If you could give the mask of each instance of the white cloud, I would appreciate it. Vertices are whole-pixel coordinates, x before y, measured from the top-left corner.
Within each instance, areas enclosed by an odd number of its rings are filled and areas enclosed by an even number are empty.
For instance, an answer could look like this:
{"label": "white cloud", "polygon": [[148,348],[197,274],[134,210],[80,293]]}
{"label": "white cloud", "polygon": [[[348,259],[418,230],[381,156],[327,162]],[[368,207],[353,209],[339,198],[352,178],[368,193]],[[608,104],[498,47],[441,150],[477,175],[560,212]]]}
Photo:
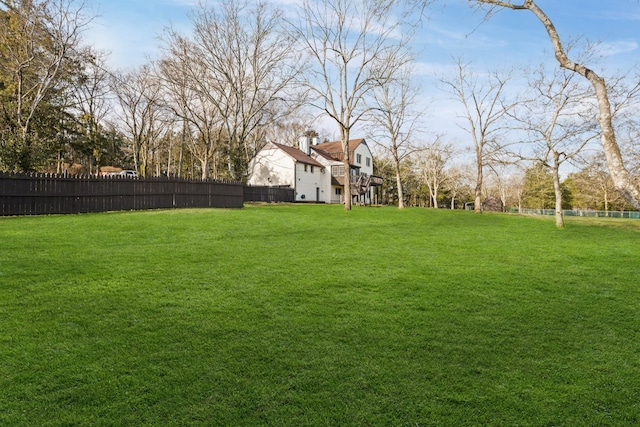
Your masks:
{"label": "white cloud", "polygon": [[616,11],[604,11],[601,13],[588,15],[592,18],[610,20],[613,21],[640,21],[640,12],[636,11],[626,10],[623,11],[620,10]]}
{"label": "white cloud", "polygon": [[597,52],[604,57],[614,56],[615,55],[633,52],[638,50],[639,44],[636,40],[630,41],[632,40],[626,41],[622,40],[620,41],[606,42],[599,44],[597,48]]}

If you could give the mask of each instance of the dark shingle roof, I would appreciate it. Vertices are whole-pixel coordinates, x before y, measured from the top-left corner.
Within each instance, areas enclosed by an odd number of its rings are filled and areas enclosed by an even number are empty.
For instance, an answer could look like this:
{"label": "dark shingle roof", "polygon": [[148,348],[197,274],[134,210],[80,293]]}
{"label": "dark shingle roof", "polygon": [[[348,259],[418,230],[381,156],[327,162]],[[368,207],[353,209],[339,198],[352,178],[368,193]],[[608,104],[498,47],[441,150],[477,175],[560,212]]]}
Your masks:
{"label": "dark shingle roof", "polygon": [[[327,142],[311,146],[313,149],[317,151],[325,157],[328,157],[334,160],[342,161],[343,159],[342,145],[341,141],[336,141],[332,142]],[[360,144],[364,142],[363,138],[358,139],[349,140],[349,151],[352,153]]]}
{"label": "dark shingle roof", "polygon": [[314,166],[321,167],[325,166],[314,159],[307,155],[302,151],[296,148],[276,143],[271,143],[280,149],[296,160],[297,162]]}

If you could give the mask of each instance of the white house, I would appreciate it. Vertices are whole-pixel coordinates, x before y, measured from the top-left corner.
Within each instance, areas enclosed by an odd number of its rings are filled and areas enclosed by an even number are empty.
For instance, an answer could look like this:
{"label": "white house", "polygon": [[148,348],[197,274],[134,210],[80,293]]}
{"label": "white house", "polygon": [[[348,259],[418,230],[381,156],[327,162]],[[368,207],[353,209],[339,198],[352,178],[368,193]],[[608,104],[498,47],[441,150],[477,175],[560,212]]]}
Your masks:
{"label": "white house", "polygon": [[304,152],[296,148],[270,142],[252,159],[249,168],[250,173],[248,184],[252,185],[277,186],[295,188],[295,201],[327,202],[327,196],[324,192],[327,172],[324,165],[314,159]]}
{"label": "white house", "polygon": [[[304,137],[299,140],[299,148],[269,142],[252,160],[249,166],[249,185],[283,186],[295,189],[295,201],[303,201],[333,203],[344,203],[345,176],[341,142],[318,143],[318,139],[314,137],[313,144],[310,138]],[[373,156],[364,139],[349,140],[351,166],[349,172],[352,194],[365,204],[375,202],[375,187],[382,184],[382,179],[373,175]]]}

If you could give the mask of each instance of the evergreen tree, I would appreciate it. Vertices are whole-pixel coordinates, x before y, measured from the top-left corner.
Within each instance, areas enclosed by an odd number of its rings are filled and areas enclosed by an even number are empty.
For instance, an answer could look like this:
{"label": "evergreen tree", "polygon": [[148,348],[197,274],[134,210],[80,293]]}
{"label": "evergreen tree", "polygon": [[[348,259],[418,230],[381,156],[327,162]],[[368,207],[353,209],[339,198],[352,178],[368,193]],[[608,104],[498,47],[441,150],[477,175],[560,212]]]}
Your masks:
{"label": "evergreen tree", "polygon": [[531,167],[525,172],[523,193],[522,198],[522,203],[524,207],[538,209],[553,209],[555,205],[555,197],[553,179],[551,171],[545,164],[538,162]]}
{"label": "evergreen tree", "polygon": [[60,139],[59,127],[51,124],[57,123],[65,113],[64,94],[69,74],[74,72],[82,63],[81,33],[91,20],[74,8],[72,1],[22,0],[8,0],[3,2],[4,9],[0,10],[0,113],[0,168],[9,170],[26,171],[41,169],[54,150],[54,142]]}

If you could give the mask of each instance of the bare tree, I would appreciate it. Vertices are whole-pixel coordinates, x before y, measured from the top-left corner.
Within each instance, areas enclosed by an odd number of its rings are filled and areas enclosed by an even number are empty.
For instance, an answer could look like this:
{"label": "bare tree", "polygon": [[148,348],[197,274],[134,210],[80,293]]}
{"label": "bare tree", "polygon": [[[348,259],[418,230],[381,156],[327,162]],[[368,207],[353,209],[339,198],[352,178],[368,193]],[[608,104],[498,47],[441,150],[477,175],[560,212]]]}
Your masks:
{"label": "bare tree", "polygon": [[498,159],[508,145],[503,138],[504,129],[502,123],[517,103],[516,101],[507,102],[505,90],[511,77],[509,73],[494,72],[487,75],[485,79],[481,79],[477,74],[470,70],[468,65],[458,59],[455,77],[445,78],[441,80],[450,91],[464,107],[464,119],[467,124],[461,127],[471,136],[475,153],[476,169],[475,202],[474,209],[476,213],[482,212],[482,193],[484,168]]}
{"label": "bare tree", "polygon": [[456,205],[456,201],[465,183],[464,180],[464,171],[459,167],[454,166],[447,168],[446,173],[448,178],[447,183],[447,188],[450,198],[450,209],[455,209]]}
{"label": "bare tree", "polygon": [[476,179],[475,166],[473,165],[459,163],[448,168],[446,171],[447,178],[446,183],[446,191],[448,192],[451,199],[451,209],[455,209],[456,205],[456,200],[462,198],[468,200],[466,196],[474,194],[475,183]]}
{"label": "bare tree", "polygon": [[114,75],[112,81],[112,89],[116,96],[120,109],[119,113],[124,133],[130,140],[132,147],[132,155],[135,169],[143,176],[147,176],[150,156],[155,144],[160,140],[162,134],[168,130],[166,117],[162,109],[161,94],[161,86],[151,71],[150,67],[145,65],[136,70],[119,75]]}
{"label": "bare tree", "polygon": [[306,84],[316,100],[313,105],[336,123],[339,129],[345,173],[345,210],[351,210],[350,164],[349,141],[352,128],[362,120],[368,111],[366,100],[374,88],[384,85],[404,64],[405,58],[400,55],[408,39],[401,31],[402,11],[395,0],[329,0],[325,1],[303,0],[298,23],[294,24],[296,37],[302,43],[315,64],[308,73]]}
{"label": "bare tree", "polygon": [[487,177],[486,194],[496,196],[500,199],[503,209],[506,209],[511,206],[518,206],[519,211],[521,207],[523,184],[523,176],[522,171],[512,164],[499,163],[490,166],[490,172]]}
{"label": "bare tree", "polygon": [[321,133],[326,139],[327,135],[310,128],[310,123],[303,119],[302,115],[293,114],[289,117],[280,119],[267,129],[266,139],[270,141],[275,141],[286,146],[297,147],[299,144],[301,136],[315,137],[320,138]]}
{"label": "bare tree", "polygon": [[640,124],[637,118],[635,117],[626,122],[625,131],[622,137],[622,144],[626,158],[627,163],[629,166],[630,172],[635,170],[635,174],[631,173],[637,182],[640,177]]}
{"label": "bare tree", "polygon": [[393,161],[400,209],[404,208],[404,199],[401,175],[401,167],[404,160],[422,148],[417,142],[419,130],[418,126],[422,113],[415,108],[419,90],[411,81],[412,71],[410,67],[406,65],[405,69],[397,70],[397,76],[392,76],[379,86],[374,88],[372,98],[369,104],[371,109],[370,121],[373,126],[373,132],[372,141],[390,155]]}
{"label": "bare tree", "polygon": [[439,191],[450,178],[447,172],[447,167],[455,152],[453,143],[444,143],[438,140],[427,149],[420,152],[417,157],[417,165],[420,171],[420,176],[423,183],[428,187],[431,207],[438,208],[438,199]]}
{"label": "bare tree", "polygon": [[[108,53],[95,50],[92,55],[92,59],[76,77],[71,95],[74,101],[74,107],[79,114],[80,120],[85,126],[89,144],[90,158],[96,159],[96,169],[100,166],[102,151],[99,140],[100,132],[100,127],[109,114],[111,109],[110,71],[108,70],[107,63]],[[93,165],[90,159],[90,174]],[[60,171],[60,165],[58,165],[58,174]]]}
{"label": "bare tree", "polygon": [[610,173],[616,188],[633,207],[640,210],[640,188],[634,182],[625,165],[616,137],[613,121],[613,112],[605,79],[590,68],[569,58],[564,45],[551,19],[537,4],[535,0],[522,0],[518,3],[498,0],[468,0],[477,6],[489,5],[489,15],[497,8],[506,8],[514,10],[525,10],[531,12],[543,25],[552,44],[556,59],[561,67],[578,74],[588,80],[594,89],[598,105],[598,120],[601,131],[601,140]]}
{"label": "bare tree", "polygon": [[[252,6],[245,0],[230,0],[215,8],[202,4],[193,18],[194,32],[191,39],[181,38],[186,44],[185,52],[190,64],[184,70],[189,76],[190,89],[198,93],[200,98],[206,97],[223,121],[227,143],[226,149],[230,177],[241,179],[248,165],[248,161],[264,144],[264,129],[300,106],[300,97],[292,83],[300,71],[300,49],[294,49],[292,37],[284,31],[281,12],[270,7],[264,2],[259,2]],[[179,39],[174,31],[168,41]]]}
{"label": "bare tree", "polygon": [[594,106],[590,101],[592,94],[590,87],[586,87],[575,80],[576,74],[559,68],[550,73],[542,66],[529,74],[529,86],[534,95],[531,100],[520,103],[514,117],[523,125],[529,136],[528,143],[534,143],[533,156],[529,158],[548,166],[552,170],[555,196],[555,211],[556,227],[561,228],[565,226],[562,211],[562,192],[559,169],[563,163],[575,159],[587,144],[600,135],[595,120]]}
{"label": "bare tree", "polygon": [[180,120],[176,124],[181,127],[181,142],[188,147],[191,153],[200,163],[201,179],[208,179],[211,171],[216,179],[221,177],[222,171],[218,164],[212,164],[222,155],[224,129],[224,120],[219,111],[211,101],[211,95],[199,90],[200,82],[193,77],[198,74],[205,75],[207,70],[201,68],[202,64],[195,62],[191,59],[191,46],[189,41],[175,32],[169,32],[165,41],[165,57],[158,62],[156,71],[163,87],[164,102]]}

